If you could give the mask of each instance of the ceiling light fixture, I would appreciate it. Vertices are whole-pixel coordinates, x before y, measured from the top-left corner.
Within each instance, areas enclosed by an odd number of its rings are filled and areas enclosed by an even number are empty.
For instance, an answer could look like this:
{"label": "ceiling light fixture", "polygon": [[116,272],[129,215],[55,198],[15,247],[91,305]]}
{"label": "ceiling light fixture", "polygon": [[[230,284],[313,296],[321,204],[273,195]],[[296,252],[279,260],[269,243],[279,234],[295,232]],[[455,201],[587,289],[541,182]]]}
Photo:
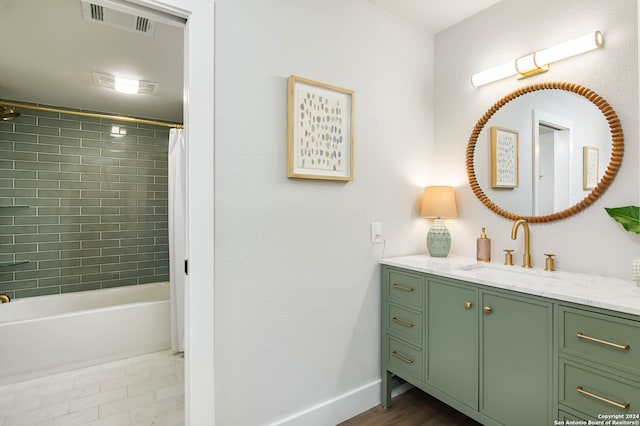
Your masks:
{"label": "ceiling light fixture", "polygon": [[[107,88],[112,90],[116,90],[116,76],[111,74],[96,72],[92,72],[93,82],[98,86]],[[155,94],[158,87],[158,83],[143,80],[139,80],[137,94]],[[124,77],[118,77],[119,80]]]}
{"label": "ceiling light fixture", "polygon": [[135,79],[128,78],[116,75],[114,79],[114,86],[116,91],[127,94],[137,94],[139,87],[139,80]]}
{"label": "ceiling light fixture", "polygon": [[520,57],[508,62],[478,73],[472,75],[471,80],[472,85],[476,87],[515,75],[519,79],[526,78],[549,70],[549,64],[601,47],[604,43],[603,34],[599,31],[595,31],[566,42]]}

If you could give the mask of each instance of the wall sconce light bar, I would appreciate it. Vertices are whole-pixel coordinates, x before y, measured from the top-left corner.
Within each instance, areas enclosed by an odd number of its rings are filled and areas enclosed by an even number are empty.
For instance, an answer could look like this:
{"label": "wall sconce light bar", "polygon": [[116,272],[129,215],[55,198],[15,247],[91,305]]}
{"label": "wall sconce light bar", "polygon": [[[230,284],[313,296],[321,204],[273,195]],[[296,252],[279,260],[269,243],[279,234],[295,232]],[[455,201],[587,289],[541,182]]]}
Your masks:
{"label": "wall sconce light bar", "polygon": [[471,80],[472,85],[477,87],[502,79],[516,75],[518,79],[524,78],[549,70],[549,64],[601,47],[604,42],[603,34],[599,31],[595,31],[566,42],[520,57],[508,62],[478,73],[472,75]]}

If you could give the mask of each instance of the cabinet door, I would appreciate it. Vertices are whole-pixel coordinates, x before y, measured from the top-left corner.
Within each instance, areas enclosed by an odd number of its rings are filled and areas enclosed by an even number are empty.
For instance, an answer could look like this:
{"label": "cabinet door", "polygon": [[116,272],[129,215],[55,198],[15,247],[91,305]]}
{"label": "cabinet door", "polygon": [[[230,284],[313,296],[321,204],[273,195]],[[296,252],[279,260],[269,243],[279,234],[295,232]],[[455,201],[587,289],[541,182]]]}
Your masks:
{"label": "cabinet door", "polygon": [[477,330],[478,319],[477,290],[471,287],[455,285],[447,281],[429,280],[427,301],[428,357],[428,382],[437,388],[474,409],[478,409],[477,376],[477,349],[478,345]]}
{"label": "cabinet door", "polygon": [[481,297],[483,313],[481,317],[480,360],[480,411],[505,425],[535,425],[552,424],[552,304],[532,299],[500,293],[482,292]]}

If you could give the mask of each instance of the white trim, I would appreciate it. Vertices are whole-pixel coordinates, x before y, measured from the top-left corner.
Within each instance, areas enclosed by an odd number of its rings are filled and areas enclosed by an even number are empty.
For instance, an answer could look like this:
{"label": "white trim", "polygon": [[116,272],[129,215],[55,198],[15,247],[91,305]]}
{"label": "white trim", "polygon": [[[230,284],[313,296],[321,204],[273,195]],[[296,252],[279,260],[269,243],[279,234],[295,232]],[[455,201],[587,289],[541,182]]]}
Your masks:
{"label": "white trim", "polygon": [[[270,426],[301,426],[338,424],[351,418],[380,404],[381,398],[381,380],[379,379],[370,383],[323,402],[270,424]],[[411,384],[405,383],[393,389],[392,398],[401,394],[414,387]]]}
{"label": "white trim", "polygon": [[[134,3],[186,19],[184,42],[184,118],[187,165],[187,230],[186,255],[189,260],[189,273],[185,285],[185,424],[194,426],[215,424],[214,375],[214,179],[214,127],[212,119],[214,115],[214,1],[190,0],[128,0]],[[195,197],[192,193],[196,187],[201,189]]]}
{"label": "white trim", "polygon": [[[175,17],[179,18],[183,20],[182,24],[186,21],[191,13],[190,11],[177,7],[171,6],[163,2],[156,0],[122,0],[126,3],[131,3],[139,5],[167,15],[171,15]],[[118,0],[111,0],[116,1]]]}

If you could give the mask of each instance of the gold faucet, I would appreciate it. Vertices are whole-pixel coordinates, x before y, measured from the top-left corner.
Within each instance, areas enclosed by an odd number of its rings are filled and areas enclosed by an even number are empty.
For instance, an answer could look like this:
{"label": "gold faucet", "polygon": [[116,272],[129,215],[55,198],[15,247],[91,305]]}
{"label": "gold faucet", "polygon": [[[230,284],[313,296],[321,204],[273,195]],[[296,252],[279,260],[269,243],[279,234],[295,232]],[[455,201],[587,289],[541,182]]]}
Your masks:
{"label": "gold faucet", "polygon": [[522,225],[524,232],[524,246],[523,267],[530,268],[532,267],[531,263],[530,244],[530,231],[529,226],[526,220],[520,219],[515,222],[512,229],[511,236],[511,240],[516,240],[517,236],[517,232],[519,225]]}

